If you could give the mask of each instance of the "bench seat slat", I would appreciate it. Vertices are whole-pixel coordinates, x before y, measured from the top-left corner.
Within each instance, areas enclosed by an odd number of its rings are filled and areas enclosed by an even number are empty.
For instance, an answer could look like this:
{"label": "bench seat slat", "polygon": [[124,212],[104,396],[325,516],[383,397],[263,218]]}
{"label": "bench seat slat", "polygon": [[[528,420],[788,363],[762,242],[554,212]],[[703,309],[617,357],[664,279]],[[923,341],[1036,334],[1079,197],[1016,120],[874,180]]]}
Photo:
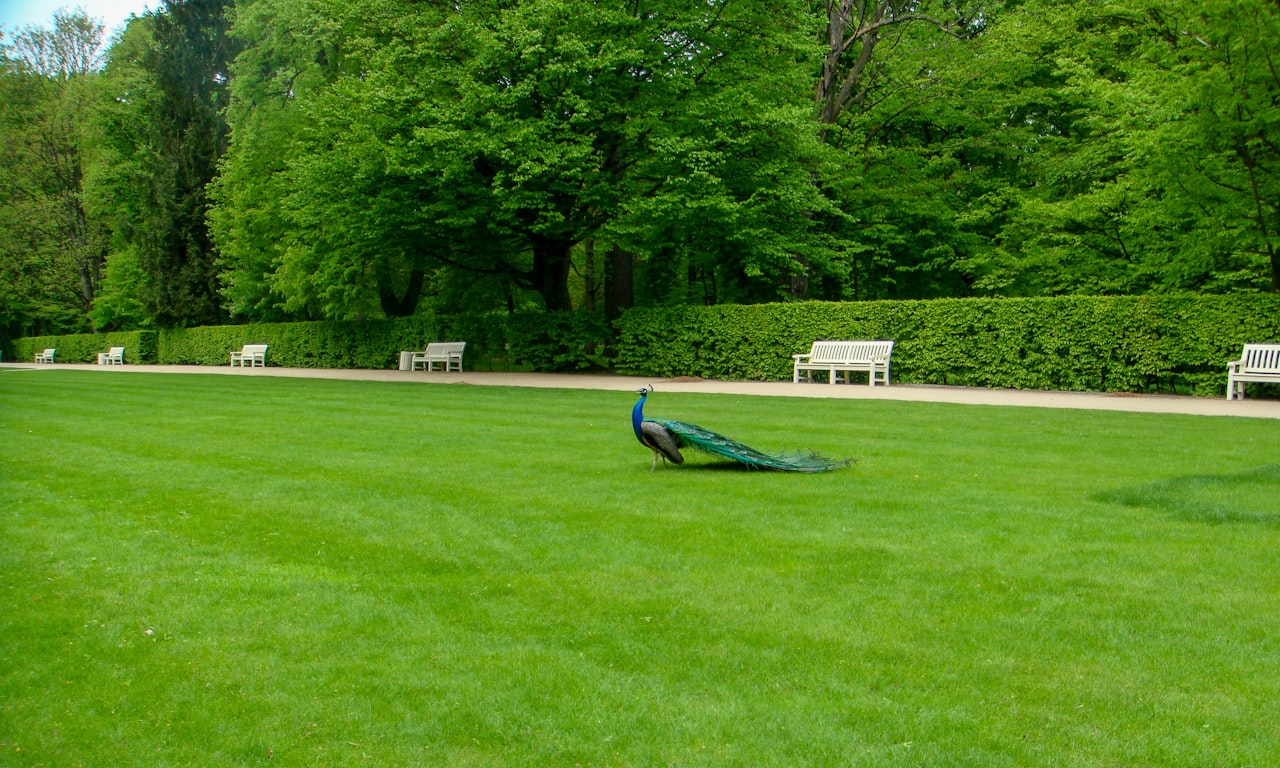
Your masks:
{"label": "bench seat slat", "polygon": [[1240,359],[1228,362],[1228,375],[1227,400],[1244,399],[1245,382],[1266,383],[1280,383],[1280,344],[1245,344]]}

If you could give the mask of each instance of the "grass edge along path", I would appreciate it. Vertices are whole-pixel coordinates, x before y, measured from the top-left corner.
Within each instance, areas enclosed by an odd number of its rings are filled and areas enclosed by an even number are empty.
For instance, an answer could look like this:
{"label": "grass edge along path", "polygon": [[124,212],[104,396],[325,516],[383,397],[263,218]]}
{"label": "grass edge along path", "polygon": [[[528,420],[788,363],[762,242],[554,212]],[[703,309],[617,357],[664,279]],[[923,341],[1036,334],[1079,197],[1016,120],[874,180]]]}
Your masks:
{"label": "grass edge along path", "polygon": [[121,377],[62,371],[0,378],[0,765],[984,765],[1264,766],[1280,751],[1274,704],[1280,697],[1277,547],[1280,425],[1270,420],[660,393],[648,412],[693,421],[767,450],[809,449],[859,459],[855,467],[813,477],[742,471],[707,461],[650,473],[650,457],[629,432],[630,393],[168,375]]}

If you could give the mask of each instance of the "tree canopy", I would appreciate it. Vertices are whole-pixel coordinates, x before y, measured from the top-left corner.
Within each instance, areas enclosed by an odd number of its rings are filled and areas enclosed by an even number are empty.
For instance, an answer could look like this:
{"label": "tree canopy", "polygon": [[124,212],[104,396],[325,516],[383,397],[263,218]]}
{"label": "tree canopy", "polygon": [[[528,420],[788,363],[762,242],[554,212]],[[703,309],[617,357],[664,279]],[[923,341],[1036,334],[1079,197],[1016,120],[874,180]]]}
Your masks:
{"label": "tree canopy", "polygon": [[611,315],[632,304],[757,302],[808,298],[847,299],[1280,290],[1280,158],[1277,109],[1280,7],[1265,0],[1090,0],[767,0],[745,3],[728,0],[471,0],[441,4],[394,0],[170,0],[101,48],[101,27],[81,13],[61,14],[50,30],[28,29],[0,43],[0,133],[0,321],[9,333],[300,318],[405,316],[421,310],[606,308]]}

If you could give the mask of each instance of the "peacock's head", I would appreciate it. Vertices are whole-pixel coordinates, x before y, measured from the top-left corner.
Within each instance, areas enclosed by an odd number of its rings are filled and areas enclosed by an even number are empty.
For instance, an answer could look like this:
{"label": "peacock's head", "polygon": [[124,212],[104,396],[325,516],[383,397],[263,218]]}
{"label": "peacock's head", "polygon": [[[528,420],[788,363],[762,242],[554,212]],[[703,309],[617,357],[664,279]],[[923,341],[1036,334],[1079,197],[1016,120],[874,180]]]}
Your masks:
{"label": "peacock's head", "polygon": [[637,389],[637,394],[641,395],[642,397],[645,396],[653,391],[653,387],[651,385],[647,386],[642,386],[638,391]]}

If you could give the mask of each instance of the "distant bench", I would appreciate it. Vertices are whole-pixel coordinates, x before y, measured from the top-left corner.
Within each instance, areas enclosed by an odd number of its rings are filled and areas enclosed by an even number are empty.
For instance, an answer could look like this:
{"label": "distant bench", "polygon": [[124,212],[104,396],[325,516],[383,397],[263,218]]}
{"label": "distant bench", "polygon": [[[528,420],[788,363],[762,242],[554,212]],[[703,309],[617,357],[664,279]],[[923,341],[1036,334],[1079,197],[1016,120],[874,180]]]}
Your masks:
{"label": "distant bench", "polygon": [[845,382],[849,382],[849,372],[868,372],[871,387],[879,383],[887,386],[889,382],[889,366],[894,342],[887,340],[866,341],[815,341],[808,353],[794,355],[793,383],[800,383],[802,373],[807,381],[812,381],[813,371],[824,371],[828,373],[830,384],[837,384],[840,372],[844,374]]}
{"label": "distant bench", "polygon": [[124,365],[124,347],[110,347],[108,352],[98,353],[97,360],[99,365]]}
{"label": "distant bench", "polygon": [[244,368],[247,363],[249,367],[265,367],[265,356],[268,349],[268,345],[262,344],[248,344],[243,346],[241,352],[230,352],[230,366],[234,367],[238,364]]}
{"label": "distant bench", "polygon": [[42,351],[34,354],[34,363],[42,363],[53,364],[55,356],[56,350],[52,348],[47,348]]}
{"label": "distant bench", "polygon": [[410,361],[410,370],[417,370],[419,365],[423,365],[427,371],[432,371],[437,363],[443,364],[446,372],[451,370],[462,371],[462,360],[466,342],[436,342],[429,343],[423,352],[413,352]]}
{"label": "distant bench", "polygon": [[1228,363],[1228,375],[1227,400],[1244,399],[1244,382],[1280,383],[1280,344],[1244,344],[1241,358]]}

